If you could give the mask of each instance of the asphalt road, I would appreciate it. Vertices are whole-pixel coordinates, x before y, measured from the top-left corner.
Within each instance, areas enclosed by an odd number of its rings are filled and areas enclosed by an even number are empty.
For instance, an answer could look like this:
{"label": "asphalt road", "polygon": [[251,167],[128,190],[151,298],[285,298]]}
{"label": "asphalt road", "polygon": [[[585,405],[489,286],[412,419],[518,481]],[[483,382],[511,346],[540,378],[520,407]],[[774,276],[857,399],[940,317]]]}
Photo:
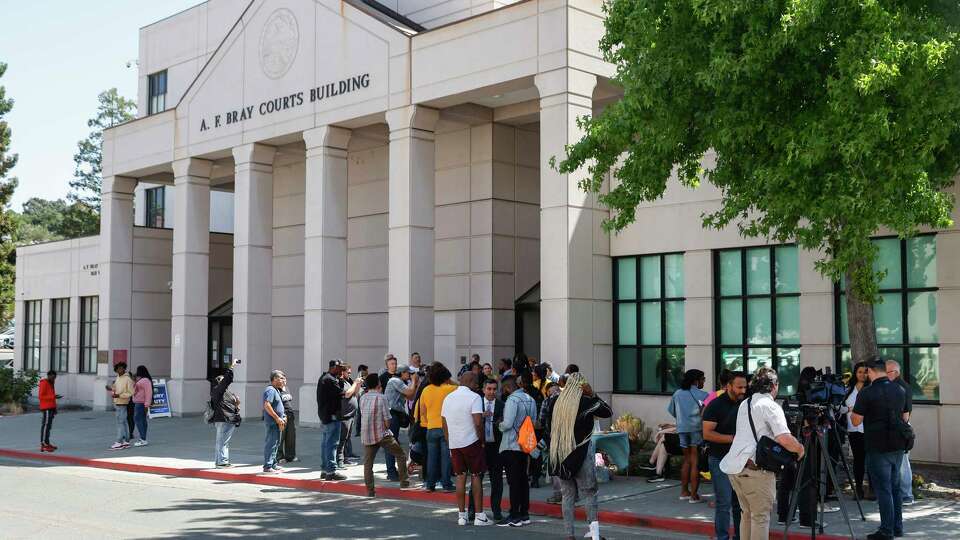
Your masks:
{"label": "asphalt road", "polygon": [[[393,539],[516,538],[563,538],[560,520],[534,517],[534,523],[521,529],[457,527],[455,509],[424,503],[321,494],[272,487],[64,466],[0,459],[0,486],[3,502],[0,506],[0,535],[5,539],[200,538],[251,537],[349,539],[388,538]],[[602,533],[608,540],[669,538],[674,539],[701,538],[633,528],[603,526]],[[578,538],[586,531],[582,522],[577,528]]]}

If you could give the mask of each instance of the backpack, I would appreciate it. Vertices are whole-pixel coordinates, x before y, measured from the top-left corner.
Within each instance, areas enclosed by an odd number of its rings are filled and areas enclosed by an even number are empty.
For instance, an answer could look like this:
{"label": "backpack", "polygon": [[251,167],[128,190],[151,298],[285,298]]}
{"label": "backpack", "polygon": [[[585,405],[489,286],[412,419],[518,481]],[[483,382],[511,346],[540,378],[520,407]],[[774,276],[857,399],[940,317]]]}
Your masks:
{"label": "backpack", "polygon": [[203,421],[206,423],[212,423],[214,412],[212,401],[206,401],[206,407],[203,413]]}
{"label": "backpack", "polygon": [[530,455],[537,447],[537,440],[533,423],[530,416],[526,416],[521,425],[518,431],[518,444],[523,452]]}

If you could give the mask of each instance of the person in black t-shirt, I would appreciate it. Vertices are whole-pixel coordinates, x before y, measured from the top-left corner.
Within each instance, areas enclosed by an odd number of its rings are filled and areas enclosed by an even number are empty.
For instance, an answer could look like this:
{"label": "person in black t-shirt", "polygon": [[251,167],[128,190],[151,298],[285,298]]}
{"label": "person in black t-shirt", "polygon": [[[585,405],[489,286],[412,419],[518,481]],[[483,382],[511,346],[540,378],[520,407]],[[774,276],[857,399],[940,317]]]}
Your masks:
{"label": "person in black t-shirt", "polygon": [[902,506],[900,486],[900,469],[906,447],[906,440],[900,436],[897,427],[909,417],[906,393],[902,387],[888,379],[885,362],[875,358],[868,362],[871,383],[859,393],[850,419],[853,426],[864,425],[866,467],[877,498],[881,522],[879,530],[866,538],[873,540],[886,540],[903,535]]}
{"label": "person in black t-shirt", "polygon": [[740,403],[745,397],[747,386],[746,375],[740,372],[731,374],[722,394],[710,402],[703,412],[703,437],[709,444],[709,465],[716,498],[715,518],[714,519],[717,540],[728,540],[731,512],[734,524],[734,539],[739,540],[740,534],[741,508],[728,477],[720,468],[720,462],[729,452],[736,430],[737,416]]}

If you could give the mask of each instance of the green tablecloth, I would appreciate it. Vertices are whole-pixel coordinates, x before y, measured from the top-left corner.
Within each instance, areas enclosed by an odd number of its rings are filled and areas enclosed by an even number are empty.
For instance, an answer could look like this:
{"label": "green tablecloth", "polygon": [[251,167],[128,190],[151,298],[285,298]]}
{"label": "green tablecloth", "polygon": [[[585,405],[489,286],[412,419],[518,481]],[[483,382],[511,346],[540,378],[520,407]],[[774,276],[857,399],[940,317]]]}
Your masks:
{"label": "green tablecloth", "polygon": [[619,470],[626,470],[629,463],[629,455],[630,449],[627,434],[622,432],[611,432],[609,433],[593,433],[592,439],[597,452],[603,452],[607,454]]}

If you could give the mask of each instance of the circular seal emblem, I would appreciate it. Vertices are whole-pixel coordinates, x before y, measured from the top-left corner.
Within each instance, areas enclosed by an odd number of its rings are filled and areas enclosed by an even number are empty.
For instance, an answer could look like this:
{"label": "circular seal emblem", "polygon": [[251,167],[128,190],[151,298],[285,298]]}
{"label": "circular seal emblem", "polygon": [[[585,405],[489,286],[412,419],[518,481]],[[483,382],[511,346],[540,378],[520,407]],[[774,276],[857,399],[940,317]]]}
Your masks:
{"label": "circular seal emblem", "polygon": [[271,13],[264,25],[259,42],[260,64],[263,72],[269,79],[277,79],[286,74],[296,57],[299,45],[299,30],[295,16],[289,9],[281,8]]}

